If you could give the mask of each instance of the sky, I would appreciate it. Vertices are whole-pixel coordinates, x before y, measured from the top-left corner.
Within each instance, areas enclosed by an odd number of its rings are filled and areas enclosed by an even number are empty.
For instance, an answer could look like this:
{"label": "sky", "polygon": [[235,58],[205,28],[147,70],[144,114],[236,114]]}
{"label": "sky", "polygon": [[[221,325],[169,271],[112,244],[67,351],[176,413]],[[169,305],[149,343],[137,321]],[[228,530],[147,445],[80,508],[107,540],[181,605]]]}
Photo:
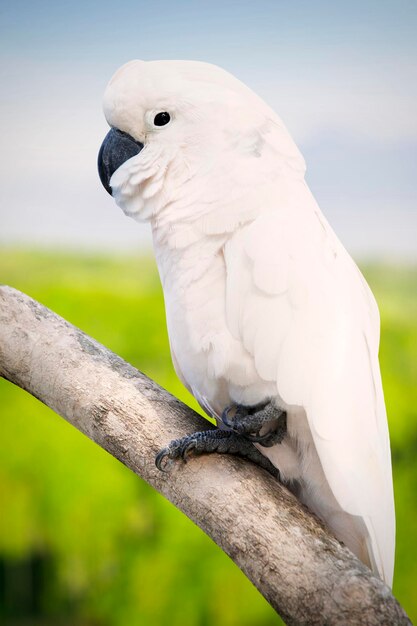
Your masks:
{"label": "sky", "polygon": [[134,251],[150,245],[149,227],[127,219],[101,186],[96,169],[97,153],[108,127],[102,113],[102,96],[107,82],[118,67],[131,59],[195,59],[219,64],[249,85],[277,111],[296,141],[307,162],[307,180],[324,214],[354,258],[417,259],[417,0],[310,1],[288,0],[238,2],[213,0],[208,2],[75,1],[2,0],[0,7],[0,245],[16,244],[90,250]]}

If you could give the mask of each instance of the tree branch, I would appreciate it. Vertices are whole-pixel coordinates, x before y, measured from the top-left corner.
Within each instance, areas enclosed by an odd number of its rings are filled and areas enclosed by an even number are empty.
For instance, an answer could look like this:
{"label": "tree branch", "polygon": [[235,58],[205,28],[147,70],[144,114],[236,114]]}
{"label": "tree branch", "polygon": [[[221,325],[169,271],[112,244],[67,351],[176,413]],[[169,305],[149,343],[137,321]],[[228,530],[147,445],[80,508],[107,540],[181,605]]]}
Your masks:
{"label": "tree branch", "polygon": [[215,455],[196,458],[185,464],[177,463],[169,474],[158,472],[154,463],[155,454],[170,440],[209,427],[206,421],[151,380],[94,340],[31,298],[9,287],[0,287],[0,375],[37,397],[153,486],[198,525],[227,553],[289,625],[399,625],[411,623],[389,589],[332,536],[286,489],[265,472],[252,464],[232,457]]}

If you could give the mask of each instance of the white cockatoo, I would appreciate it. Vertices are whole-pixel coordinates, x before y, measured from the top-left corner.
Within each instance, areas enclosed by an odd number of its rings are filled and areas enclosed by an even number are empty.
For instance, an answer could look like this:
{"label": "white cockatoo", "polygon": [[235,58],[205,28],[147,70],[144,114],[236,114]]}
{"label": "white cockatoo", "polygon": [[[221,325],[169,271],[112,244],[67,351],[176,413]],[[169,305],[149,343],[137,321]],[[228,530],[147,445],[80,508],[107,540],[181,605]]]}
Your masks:
{"label": "white cockatoo", "polygon": [[104,95],[104,113],[111,128],[99,152],[99,172],[103,184],[126,214],[151,224],[156,258],[163,287],[172,358],[179,377],[209,415],[215,417],[222,428],[195,434],[173,442],[158,455],[157,464],[193,453],[230,452],[263,459],[264,465],[279,470],[280,479],[365,563],[369,565],[388,585],[392,585],[395,533],[395,521],[389,437],[378,358],[379,311],[367,283],[325,219],[304,180],[305,162],[278,115],[244,84],[219,67],[197,61],[134,61],[117,70]]}

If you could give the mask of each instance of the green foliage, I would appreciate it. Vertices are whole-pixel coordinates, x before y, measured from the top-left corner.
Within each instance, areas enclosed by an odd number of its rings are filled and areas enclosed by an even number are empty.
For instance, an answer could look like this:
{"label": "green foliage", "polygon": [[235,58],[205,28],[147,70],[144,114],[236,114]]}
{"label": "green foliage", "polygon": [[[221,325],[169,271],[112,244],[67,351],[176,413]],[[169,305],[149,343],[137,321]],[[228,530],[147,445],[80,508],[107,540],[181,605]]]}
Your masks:
{"label": "green foliage", "polygon": [[[70,617],[72,626],[90,624],[109,626],[139,626],[147,624],[240,626],[264,626],[281,623],[269,606],[235,566],[196,526],[130,471],[29,395],[0,379],[0,558],[7,562],[19,562],[33,554],[47,555],[51,563],[42,600],[42,615]],[[197,410],[196,403],[176,378],[170,360],[162,293],[153,261],[149,258],[106,257],[7,250],[0,252],[0,280],[34,297],[113,350]],[[365,272],[380,305],[382,320],[381,362],[392,437],[398,528],[398,542],[395,593],[412,617],[417,618],[417,567],[414,540],[417,523],[417,467],[416,463],[417,349],[417,273],[415,269],[372,266]],[[8,611],[7,625],[21,624]],[[30,624],[46,624],[43,619]]]}
{"label": "green foliage", "polygon": [[417,550],[415,541],[417,530],[417,324],[417,267],[385,266],[374,265],[366,268],[364,272],[378,302],[381,316],[380,360],[391,439],[397,523],[396,566],[394,576],[394,593],[406,609],[412,621],[417,621]]}

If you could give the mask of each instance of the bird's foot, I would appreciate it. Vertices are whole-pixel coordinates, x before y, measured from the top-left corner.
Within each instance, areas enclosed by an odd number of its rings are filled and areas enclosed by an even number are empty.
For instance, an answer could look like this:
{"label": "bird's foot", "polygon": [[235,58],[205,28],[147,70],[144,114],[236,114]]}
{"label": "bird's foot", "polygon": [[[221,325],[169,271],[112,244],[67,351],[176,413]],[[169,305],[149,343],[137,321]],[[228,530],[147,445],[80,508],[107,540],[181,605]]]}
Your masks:
{"label": "bird's foot", "polygon": [[247,459],[251,461],[265,469],[275,477],[279,479],[280,475],[278,469],[245,437],[231,431],[213,429],[211,430],[197,432],[179,439],[171,441],[169,445],[161,450],[156,457],[155,462],[158,469],[162,471],[168,471],[172,461],[183,459],[184,463],[191,457],[197,455],[216,452],[223,454],[233,454]]}
{"label": "bird's foot", "polygon": [[[221,420],[225,426],[253,443],[258,443],[265,447],[270,447],[278,443],[281,443],[287,431],[286,417],[286,412],[278,408],[271,402],[251,407],[240,405],[232,405],[226,408],[222,413]],[[266,432],[260,432],[265,427],[267,427]]]}

